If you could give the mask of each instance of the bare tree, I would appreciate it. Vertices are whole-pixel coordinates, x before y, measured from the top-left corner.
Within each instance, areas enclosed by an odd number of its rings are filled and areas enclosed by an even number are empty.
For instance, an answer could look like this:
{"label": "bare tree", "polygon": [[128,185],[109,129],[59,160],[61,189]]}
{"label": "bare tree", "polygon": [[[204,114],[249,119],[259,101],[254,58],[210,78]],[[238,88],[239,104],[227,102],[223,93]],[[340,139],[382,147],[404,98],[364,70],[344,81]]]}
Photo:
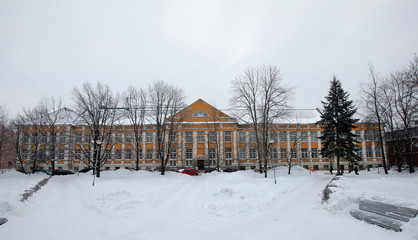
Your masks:
{"label": "bare tree", "polygon": [[[74,103],[74,109],[80,118],[79,123],[86,125],[92,138],[93,150],[93,161],[84,161],[87,165],[94,168],[93,174],[100,178],[100,170],[110,157],[110,152],[113,146],[112,139],[113,127],[119,116],[117,111],[111,110],[112,108],[116,108],[118,103],[118,99],[112,92],[109,86],[98,82],[94,87],[89,83],[85,82],[81,89],[75,87],[72,92]],[[103,146],[104,151],[101,150]]]}
{"label": "bare tree", "polygon": [[206,118],[208,127],[209,127],[209,130],[207,134],[208,154],[208,158],[212,164],[213,160],[215,163],[215,167],[217,171],[220,171],[220,168],[222,164],[221,161],[221,143],[222,139],[220,137],[220,112],[218,111],[214,108],[213,108],[208,112],[209,117]]}
{"label": "bare tree", "polygon": [[385,111],[383,113],[385,122],[389,129],[389,133],[388,136],[395,155],[398,167],[398,171],[401,171],[401,167],[405,161],[409,165],[411,174],[414,172],[413,162],[412,157],[413,145],[412,121],[416,112],[417,103],[416,100],[416,91],[409,80],[406,73],[401,71],[390,75],[386,82],[382,87],[384,106]]}
{"label": "bare tree", "polygon": [[165,175],[166,166],[170,158],[170,153],[178,148],[176,134],[179,127],[188,113],[184,110],[180,112],[186,106],[184,101],[185,97],[182,89],[177,88],[162,81],[156,81],[150,85],[148,90],[150,107],[150,116],[153,120],[156,130],[156,144],[157,158],[159,158],[161,162],[161,175]]}
{"label": "bare tree", "polygon": [[281,81],[282,81],[280,70],[274,66],[267,66],[260,68],[247,68],[244,73],[236,77],[232,82],[233,97],[231,103],[233,109],[242,109],[242,111],[236,113],[238,119],[250,125],[255,133],[260,171],[264,167],[265,177],[267,177],[268,156],[269,152],[268,133],[274,120],[281,118],[286,114],[289,107],[289,101],[292,94],[292,89],[284,86]]}
{"label": "bare tree", "polygon": [[381,92],[382,88],[380,79],[378,75],[375,71],[373,66],[370,64],[369,68],[369,72],[370,82],[362,86],[362,100],[365,106],[367,113],[368,119],[377,122],[382,158],[383,166],[385,174],[388,174],[385,152],[384,147],[384,141],[383,137],[384,131],[382,116],[386,110],[383,105],[383,97]]}
{"label": "bare tree", "polygon": [[19,170],[25,173],[27,173],[27,172],[24,166],[26,159],[27,161],[28,153],[28,148],[27,146],[29,142],[29,133],[23,131],[27,122],[23,114],[22,113],[18,113],[15,118],[11,121],[10,128],[14,133],[12,140],[13,147],[16,154],[16,160],[18,165],[19,163]]}
{"label": "bare tree", "polygon": [[300,125],[298,122],[296,125],[296,131],[291,131],[289,136],[290,148],[287,152],[287,160],[288,174],[291,174],[291,168],[294,166],[300,165],[301,158],[299,153],[299,146],[301,142],[300,129]]}
{"label": "bare tree", "polygon": [[0,171],[2,174],[4,170],[9,169],[12,167],[16,157],[12,142],[14,135],[13,131],[10,128],[10,121],[8,112],[5,105],[0,105]]}
{"label": "bare tree", "polygon": [[144,130],[146,112],[147,104],[147,99],[146,92],[142,89],[137,89],[131,85],[123,94],[123,98],[127,101],[125,103],[128,110],[123,112],[123,116],[128,119],[133,129],[133,136],[129,133],[125,133],[125,139],[129,140],[125,143],[130,145],[133,150],[133,155],[135,159],[135,168],[137,172],[139,169],[139,162],[142,157],[142,153],[141,149],[142,137]]}
{"label": "bare tree", "polygon": [[38,171],[41,163],[46,163],[46,151],[45,146],[47,138],[45,128],[45,120],[39,107],[39,106],[32,109],[28,109],[24,110],[24,121],[27,132],[31,134],[30,137],[30,148],[28,148],[29,154],[28,164],[27,165],[31,166],[32,173]]}
{"label": "bare tree", "polygon": [[55,162],[58,149],[58,135],[60,134],[59,125],[66,124],[69,118],[70,109],[64,108],[62,98],[50,97],[45,97],[40,100],[38,107],[43,121],[44,126],[41,134],[49,133],[49,137],[47,143],[48,154],[46,156],[47,160],[51,163],[51,167],[52,175],[54,175],[55,167]]}
{"label": "bare tree", "polygon": [[415,54],[413,58],[410,62],[408,67],[407,67],[403,70],[405,73],[407,81],[412,84],[416,86],[413,87],[417,88],[418,86],[418,56]]}

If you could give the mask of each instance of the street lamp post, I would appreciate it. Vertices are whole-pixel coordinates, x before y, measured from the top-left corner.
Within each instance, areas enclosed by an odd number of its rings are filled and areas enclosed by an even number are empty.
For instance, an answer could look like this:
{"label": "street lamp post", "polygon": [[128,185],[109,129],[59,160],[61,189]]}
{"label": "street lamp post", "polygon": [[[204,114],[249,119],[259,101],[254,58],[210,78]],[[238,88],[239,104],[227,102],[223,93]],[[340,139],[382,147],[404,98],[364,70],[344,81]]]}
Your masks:
{"label": "street lamp post", "polygon": [[97,172],[96,172],[97,170],[97,163],[99,159],[99,152],[102,142],[100,139],[96,140],[95,142],[97,146],[96,149],[96,157],[94,165],[94,173],[96,174],[92,174],[94,175],[93,180],[92,186],[96,185],[95,184],[95,179]]}
{"label": "street lamp post", "polygon": [[272,155],[272,145],[274,142],[274,140],[272,139],[269,140],[270,152],[270,156],[272,160],[273,169],[274,177],[274,181],[275,185],[277,183],[276,180],[276,167],[274,163],[274,157]]}

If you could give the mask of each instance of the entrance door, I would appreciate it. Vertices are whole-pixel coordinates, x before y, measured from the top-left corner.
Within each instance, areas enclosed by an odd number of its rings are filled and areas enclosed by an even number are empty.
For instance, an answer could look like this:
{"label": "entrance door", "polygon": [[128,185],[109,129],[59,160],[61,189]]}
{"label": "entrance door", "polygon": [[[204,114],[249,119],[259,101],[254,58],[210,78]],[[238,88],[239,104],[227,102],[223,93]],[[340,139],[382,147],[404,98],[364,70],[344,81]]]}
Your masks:
{"label": "entrance door", "polygon": [[204,170],[204,160],[197,160],[198,170]]}

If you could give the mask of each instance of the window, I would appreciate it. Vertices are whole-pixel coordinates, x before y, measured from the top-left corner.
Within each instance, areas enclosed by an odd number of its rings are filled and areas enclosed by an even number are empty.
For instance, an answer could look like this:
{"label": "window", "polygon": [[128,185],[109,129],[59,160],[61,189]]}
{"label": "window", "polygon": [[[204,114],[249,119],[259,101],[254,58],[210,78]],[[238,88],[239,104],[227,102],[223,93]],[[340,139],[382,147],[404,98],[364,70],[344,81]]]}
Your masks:
{"label": "window", "polygon": [[170,141],[173,143],[175,143],[177,139],[176,138],[177,135],[176,132],[171,132],[170,135]]}
{"label": "window", "polygon": [[22,160],[26,160],[28,157],[28,150],[26,149],[22,149]]}
{"label": "window", "polygon": [[255,132],[249,132],[249,142],[255,142]]}
{"label": "window", "polygon": [[212,166],[216,166],[217,165],[217,161],[215,160],[209,160],[209,165]]}
{"label": "window", "polygon": [[106,149],[105,152],[105,159],[111,159],[111,149]]}
{"label": "window", "polygon": [[29,137],[30,139],[29,133],[24,133],[23,136],[23,142],[24,144],[28,144],[29,142]]}
{"label": "window", "polygon": [[58,155],[58,159],[61,160],[65,159],[64,158],[65,152],[64,154],[64,149],[59,149]]}
{"label": "window", "polygon": [[171,158],[169,159],[177,159],[177,150],[175,149],[171,149],[169,157]]}
{"label": "window", "polygon": [[38,137],[38,133],[32,133],[31,140],[32,143],[37,143]]}
{"label": "window", "polygon": [[86,161],[90,160],[90,151],[84,151],[84,160]]}
{"label": "window", "polygon": [[81,150],[79,149],[75,149],[74,154],[75,161],[76,160],[81,160]]}
{"label": "window", "polygon": [[286,159],[287,157],[287,149],[285,148],[280,148],[280,158],[282,159]]}
{"label": "window", "polygon": [[297,132],[296,131],[292,131],[291,133],[290,131],[290,142],[296,142],[297,140]]}
{"label": "window", "polygon": [[122,142],[122,133],[121,132],[117,132],[116,134],[115,132],[115,143],[117,144],[121,144]]}
{"label": "window", "polygon": [[193,115],[193,117],[209,117],[208,113],[201,111],[197,111],[199,112],[195,112]]}
{"label": "window", "polygon": [[356,136],[355,137],[356,141],[361,141],[360,131],[358,130],[356,130],[355,133]]}
{"label": "window", "polygon": [[297,158],[297,149],[295,148],[291,148],[291,158],[293,159]]}
{"label": "window", "polygon": [[81,144],[82,142],[82,133],[78,132],[76,133],[75,134],[75,140],[76,144]]}
{"label": "window", "polygon": [[189,131],[188,131],[186,132],[185,133],[186,143],[192,143],[193,141],[193,132]]}
{"label": "window", "polygon": [[368,141],[372,140],[373,136],[373,132],[370,130],[365,130],[364,133],[364,138],[367,142]]}
{"label": "window", "polygon": [[245,143],[246,141],[246,133],[244,132],[239,132],[239,142]]}
{"label": "window", "polygon": [[121,149],[116,149],[115,152],[115,159],[119,159],[118,160],[122,158]]}
{"label": "window", "polygon": [[312,148],[311,151],[311,157],[314,158],[318,158],[318,149],[316,148]]}
{"label": "window", "polygon": [[51,146],[49,149],[48,154],[49,158],[51,159],[55,159],[55,156],[54,147]]}
{"label": "window", "polygon": [[186,149],[186,159],[192,159],[193,157],[193,150],[191,149]]}
{"label": "window", "polygon": [[305,159],[309,158],[308,149],[306,148],[302,148],[301,151],[301,156],[304,160]]}
{"label": "window", "polygon": [[199,143],[203,143],[205,140],[204,132],[203,131],[199,131],[198,134],[197,138],[198,136],[198,141]]}
{"label": "window", "polygon": [[89,133],[85,133],[84,136],[84,143],[88,145],[91,144],[91,134]]}
{"label": "window", "polygon": [[231,142],[232,140],[232,135],[231,131],[225,131],[225,142]]}
{"label": "window", "polygon": [[246,159],[246,149],[244,148],[240,148],[239,151],[239,158],[242,159]]}
{"label": "window", "polygon": [[151,132],[146,132],[146,143],[152,143],[153,141],[153,133]]}
{"label": "window", "polygon": [[381,156],[381,150],[380,146],[376,146],[375,149],[375,154],[377,158],[380,158]]}
{"label": "window", "polygon": [[36,150],[32,149],[30,152],[30,158],[31,160],[35,160],[36,158]]}
{"label": "window", "polygon": [[232,159],[232,149],[230,148],[225,148],[225,159]]}
{"label": "window", "polygon": [[46,150],[44,149],[40,149],[39,152],[39,159],[44,160],[46,157]]}
{"label": "window", "polygon": [[225,166],[231,166],[232,164],[232,160],[225,160]]}
{"label": "window", "polygon": [[48,133],[44,132],[42,133],[41,134],[41,140],[40,138],[41,143],[46,143],[47,141],[47,134]]}
{"label": "window", "polygon": [[125,143],[127,144],[131,143],[132,139],[132,133],[126,133],[124,134],[125,136]]}
{"label": "window", "polygon": [[209,159],[215,159],[216,158],[215,149],[213,148],[209,148],[208,153],[209,157],[208,155]]}
{"label": "window", "polygon": [[303,142],[307,142],[308,140],[308,136],[306,131],[301,131],[303,132],[300,132],[301,141]]}
{"label": "window", "polygon": [[366,147],[366,157],[369,158],[373,157],[372,154],[372,148],[370,147]]}
{"label": "window", "polygon": [[176,160],[169,159],[171,160],[169,162],[171,163],[169,163],[171,167],[175,167],[176,165]]}
{"label": "window", "polygon": [[146,149],[146,156],[145,156],[147,160],[151,160],[153,157],[153,149]]}
{"label": "window", "polygon": [[284,132],[280,132],[279,134],[280,140],[280,142],[287,142],[287,133],[285,130]]}
{"label": "window", "polygon": [[378,141],[380,141],[379,132],[378,130],[374,130],[373,133],[373,140]]}
{"label": "window", "polygon": [[310,138],[311,142],[317,142],[317,137],[318,139],[317,132],[315,131],[311,131],[310,134]]}
{"label": "window", "polygon": [[217,138],[217,133],[215,131],[211,131],[210,133],[209,131],[209,142],[213,143],[216,142]]}
{"label": "window", "polygon": [[357,151],[357,155],[360,159],[361,158],[363,157],[362,150],[360,147]]}
{"label": "window", "polygon": [[185,161],[186,167],[191,167],[192,165],[192,160],[187,160]]}
{"label": "window", "polygon": [[268,138],[269,136],[269,142],[276,142],[277,138],[277,132],[273,131],[270,131],[269,134]]}
{"label": "window", "polygon": [[60,133],[59,139],[59,143],[64,144],[66,140],[65,133]]}
{"label": "window", "polygon": [[256,157],[256,149],[252,148],[253,149],[250,149],[249,155],[250,159],[255,159]]}

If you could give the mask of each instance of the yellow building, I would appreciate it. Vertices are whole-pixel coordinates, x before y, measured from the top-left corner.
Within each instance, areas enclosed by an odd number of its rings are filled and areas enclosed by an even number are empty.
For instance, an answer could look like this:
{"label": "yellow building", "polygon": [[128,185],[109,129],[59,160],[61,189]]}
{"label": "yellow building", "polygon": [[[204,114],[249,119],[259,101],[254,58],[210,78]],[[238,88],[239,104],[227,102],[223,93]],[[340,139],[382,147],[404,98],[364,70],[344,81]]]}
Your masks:
{"label": "yellow building", "polygon": [[[192,168],[202,170],[206,167],[215,166],[219,156],[221,169],[232,168],[245,170],[258,168],[258,164],[254,132],[248,125],[239,123],[233,118],[200,99],[185,108],[188,113],[175,135],[176,148],[170,155],[170,160],[167,165],[167,169]],[[319,137],[322,130],[320,125],[313,123],[291,123],[287,124],[273,124],[270,133],[270,140],[271,154],[268,166],[275,166],[292,164],[315,170],[327,170],[330,166],[329,159],[321,157],[321,141]],[[92,154],[84,154],[83,147],[91,148],[91,140],[86,126],[66,124],[56,127],[61,134],[58,138],[58,147],[56,159],[56,168],[78,171],[86,167],[85,163],[92,159]],[[118,125],[113,128],[113,145],[109,152],[109,159],[102,170],[112,170],[122,168],[134,168],[133,145],[128,143],[132,136],[132,125]],[[360,150],[358,154],[362,160],[359,164],[359,168],[375,167],[381,164],[380,142],[375,138],[377,126],[372,124],[365,123],[356,125],[356,129],[352,129],[358,136]],[[153,170],[159,168],[161,164],[156,153],[155,129],[153,125],[146,125],[142,137],[142,142],[140,146],[142,157],[138,164],[142,170]],[[34,145],[34,133],[32,127],[26,127],[24,133],[25,148],[27,152],[26,168],[30,168],[31,151],[34,151],[35,145],[47,154],[48,148],[46,140],[49,134],[45,133],[45,141]],[[46,159],[41,161],[40,168],[46,169],[51,168],[50,162]],[[341,167],[348,169],[348,162],[342,160]]]}

